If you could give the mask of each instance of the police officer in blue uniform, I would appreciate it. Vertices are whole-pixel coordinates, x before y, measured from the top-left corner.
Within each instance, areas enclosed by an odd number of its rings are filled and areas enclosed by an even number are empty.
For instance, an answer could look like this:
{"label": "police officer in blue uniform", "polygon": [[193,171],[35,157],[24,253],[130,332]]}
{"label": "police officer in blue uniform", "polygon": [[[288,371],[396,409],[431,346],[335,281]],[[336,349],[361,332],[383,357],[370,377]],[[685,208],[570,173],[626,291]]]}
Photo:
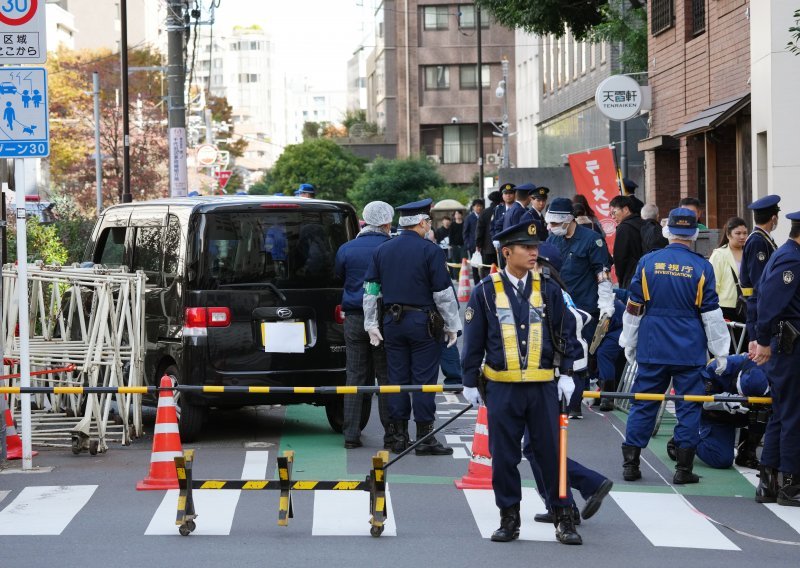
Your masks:
{"label": "police officer in blue uniform", "polygon": [[541,186],[535,188],[531,193],[531,197],[527,211],[524,213],[519,222],[534,221],[538,222],[542,228],[541,240],[546,240],[548,235],[545,218],[544,218],[547,201],[550,190],[547,187]]}
{"label": "police officer in blue uniform", "polygon": [[514,204],[515,190],[515,185],[511,183],[507,183],[500,186],[502,201],[495,209],[491,223],[491,229],[490,229],[493,240],[496,240],[496,235],[503,230],[505,215],[509,208]]}
{"label": "police officer in blue uniform", "polygon": [[[365,328],[374,346],[384,340],[379,323],[382,317],[389,383],[393,385],[423,385],[437,383],[442,341],[446,337],[447,347],[454,345],[461,327],[458,304],[447,269],[444,251],[425,237],[431,227],[430,210],[432,199],[424,200],[398,206],[400,234],[377,248],[366,274],[363,303]],[[389,397],[390,431],[393,436],[392,452],[401,453],[409,444],[408,423],[412,409],[417,426],[417,440],[432,431],[435,418],[434,393],[396,393]],[[415,449],[416,455],[450,455],[454,450],[439,443],[433,435]],[[378,313],[378,300],[381,295],[383,300],[383,314]]]}
{"label": "police officer in blue uniform", "polygon": [[[482,403],[478,385],[481,376],[485,377],[485,394],[488,413],[489,441],[492,458],[492,479],[496,503],[500,510],[501,524],[491,537],[493,541],[506,542],[519,538],[521,483],[518,465],[521,460],[521,444],[526,427],[531,437],[535,461],[541,471],[549,508],[555,513],[556,537],[564,544],[581,544],[567,500],[558,498],[558,399],[569,399],[574,389],[574,383],[570,375],[575,357],[579,355],[579,348],[575,339],[574,320],[567,311],[558,285],[535,270],[539,242],[536,223],[524,223],[510,228],[498,234],[507,268],[483,279],[472,294],[465,315],[464,347],[462,354],[462,374],[465,398],[475,405]],[[556,384],[556,369],[561,372]]]}
{"label": "police officer in blue uniform", "polygon": [[748,208],[753,210],[755,227],[749,236],[743,249],[739,280],[743,295],[746,299],[747,309],[747,321],[746,325],[749,341],[749,351],[752,355],[756,347],[756,339],[757,301],[758,297],[757,290],[764,268],[777,247],[770,234],[777,228],[780,197],[776,195],[769,195],[750,204]]}
{"label": "police officer in blue uniform", "polygon": [[[572,201],[566,198],[555,198],[545,216],[549,229],[549,235],[547,242],[555,246],[559,250],[563,264],[560,275],[577,307],[591,315],[593,319],[582,329],[585,342],[590,342],[600,318],[614,315],[614,296],[609,275],[610,265],[610,257],[605,243],[595,231],[577,224],[572,213]],[[571,418],[582,418],[581,403],[582,397],[581,393],[585,390],[585,378],[576,377],[576,394],[570,402],[570,410]]]}
{"label": "police officer in blue uniform", "polygon": [[800,211],[786,215],[792,221],[788,241],[778,248],[765,267],[758,290],[756,333],[757,346],[754,361],[759,364],[766,364],[765,371],[770,382],[773,412],[767,425],[761,457],[762,474],[755,498],[760,502],[775,502],[787,506],[800,506],[800,381],[797,376],[800,365],[800,347],[797,340],[800,329],[800,221]]}
{"label": "police officer in blue uniform", "polygon": [[530,206],[531,198],[532,193],[536,191],[536,185],[528,183],[515,186],[515,202],[510,206],[506,212],[503,223],[503,231],[522,222],[522,217],[528,210]]}
{"label": "police officer in blue uniform", "polygon": [[[623,331],[619,341],[629,362],[638,362],[638,373],[632,389],[634,393],[664,393],[672,380],[677,395],[703,395],[704,387],[701,372],[706,362],[706,348],[717,358],[717,373],[724,373],[730,344],[730,336],[719,305],[713,268],[709,262],[690,248],[698,233],[696,217],[690,209],[676,208],[670,212],[664,235],[671,242],[666,248],[648,254],[640,259],[629,289],[630,293],[623,319]],[[641,478],[639,463],[641,449],[647,446],[654,428],[660,403],[653,401],[634,401],[629,412],[625,441],[622,446],[624,479],[629,482]],[[692,472],[699,435],[701,407],[696,403],[681,401],[676,403],[677,424],[674,430],[677,463],[673,484],[698,483],[699,477]]]}
{"label": "police officer in blue uniform", "polygon": [[310,199],[315,197],[315,185],[308,183],[301,183],[297,190],[293,194],[302,198],[308,198]]}
{"label": "police officer in blue uniform", "polygon": [[[595,353],[597,364],[599,385],[602,391],[612,392],[616,390],[617,384],[617,362],[621,361],[622,349],[619,345],[619,338],[622,332],[622,317],[625,310],[625,304],[615,298],[615,309],[605,334]],[[603,398],[599,408],[603,412],[609,412],[614,410],[613,399]]]}

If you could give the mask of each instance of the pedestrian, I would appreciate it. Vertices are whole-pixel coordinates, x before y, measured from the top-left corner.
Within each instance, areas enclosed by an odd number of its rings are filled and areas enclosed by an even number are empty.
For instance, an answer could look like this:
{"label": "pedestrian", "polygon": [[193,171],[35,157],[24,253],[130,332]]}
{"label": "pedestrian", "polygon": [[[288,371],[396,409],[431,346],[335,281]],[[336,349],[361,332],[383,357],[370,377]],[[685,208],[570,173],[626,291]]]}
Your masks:
{"label": "pedestrian", "polygon": [[525,183],[515,187],[515,202],[510,206],[505,215],[503,222],[503,231],[520,223],[523,216],[529,208],[531,201],[531,195],[536,191],[536,185],[529,183]]}
{"label": "pedestrian", "polygon": [[442,218],[440,226],[434,231],[434,237],[436,242],[446,253],[449,257],[449,247],[450,249],[449,238],[450,228],[452,221],[450,217],[446,216]]}
{"label": "pedestrian", "polygon": [[662,226],[658,218],[659,211],[657,205],[653,203],[647,203],[641,208],[642,228],[641,226],[642,253],[646,254],[650,252],[664,248],[668,245],[668,241],[663,235]]}
{"label": "pedestrian", "polygon": [[617,225],[613,254],[613,261],[620,287],[625,289],[629,287],[635,269],[643,251],[641,231],[643,222],[638,212],[634,212],[636,208],[629,197],[617,196],[610,201],[611,216]]}
{"label": "pedestrian", "polygon": [[[619,341],[630,364],[638,363],[638,372],[631,392],[662,394],[668,389],[671,379],[676,395],[703,395],[704,387],[701,372],[706,363],[707,350],[717,358],[717,373],[724,373],[730,342],[730,336],[719,306],[713,269],[710,263],[690,249],[698,234],[696,215],[690,209],[676,208],[670,212],[665,235],[670,243],[666,248],[649,254],[640,260],[629,288],[630,294],[623,319],[623,331]],[[625,441],[622,446],[624,480],[633,481],[641,478],[639,463],[641,450],[647,446],[654,428],[660,402],[636,400],[632,403],[627,420]],[[695,402],[679,401],[675,403],[677,420],[674,432],[677,462],[673,484],[698,483],[699,477],[692,473],[696,448],[699,442],[700,406]]]}
{"label": "pedestrian", "polygon": [[765,372],[769,380],[772,399],[772,413],[767,424],[761,459],[761,476],[755,500],[762,503],[773,502],[785,506],[800,506],[800,410],[800,382],[796,373],[800,365],[800,349],[796,343],[800,330],[800,211],[786,215],[791,222],[789,239],[775,251],[765,268],[759,284],[757,310],[755,363],[766,365]]}
{"label": "pedestrian", "polygon": [[13,130],[13,124],[16,119],[15,112],[11,102],[6,102],[6,107],[3,114],[3,118],[6,122],[9,130]]}
{"label": "pedestrian", "polygon": [[586,215],[591,222],[591,228],[601,236],[605,242],[605,236],[606,236],[601,224],[594,211],[589,204],[587,198],[581,194],[575,194],[572,198],[573,206],[582,205]]}
{"label": "pedestrian", "polygon": [[[364,279],[375,250],[388,240],[394,211],[390,205],[381,201],[373,201],[364,206],[363,217],[366,224],[355,238],[341,246],[337,252],[335,262],[335,275],[344,281],[342,307],[345,313],[344,330],[346,353],[346,386],[373,386],[376,379],[379,385],[388,384],[385,352],[383,346],[371,346],[369,334],[365,331],[363,304]],[[344,420],[343,425],[344,447],[348,449],[361,447],[361,412],[365,395],[344,395]],[[379,418],[384,429],[383,448],[388,450],[394,440],[389,432],[389,416],[388,401],[386,395],[378,395]]]}
{"label": "pedestrian", "polygon": [[[506,269],[483,279],[472,294],[466,310],[462,366],[464,397],[476,407],[483,400],[478,388],[480,377],[485,377],[485,398],[488,412],[489,444],[492,457],[492,481],[496,504],[500,510],[500,526],[491,537],[492,541],[507,542],[518,538],[520,526],[521,481],[518,466],[521,460],[521,446],[526,427],[531,438],[535,461],[541,471],[549,509],[553,512],[557,539],[564,544],[581,544],[581,538],[575,529],[569,501],[558,497],[558,400],[570,400],[575,386],[570,375],[575,357],[579,355],[579,348],[575,340],[574,321],[567,311],[558,284],[535,271],[539,242],[536,223],[522,223],[497,234],[506,262]],[[556,366],[560,373],[556,383]]]}
{"label": "pedestrian", "polygon": [[450,262],[456,264],[460,265],[463,258],[465,258],[464,237],[464,229],[463,214],[459,211],[453,211],[453,219],[449,229],[450,255]]}
{"label": "pedestrian", "polygon": [[481,254],[483,267],[480,268],[480,279],[489,274],[491,264],[497,264],[497,253],[492,241],[491,225],[493,217],[497,208],[501,206],[502,198],[500,191],[495,190],[488,195],[490,206],[485,209],[481,214],[478,220],[476,231],[476,250]]}
{"label": "pedestrian", "polygon": [[[572,215],[572,202],[567,198],[555,198],[545,216],[550,233],[547,241],[558,249],[563,262],[560,275],[570,295],[578,308],[590,314],[593,318],[582,330],[584,340],[590,343],[600,318],[614,316],[614,296],[609,275],[610,258],[605,244],[598,234],[592,230],[578,225]],[[585,378],[576,377],[576,394],[570,402],[570,418],[582,419],[582,393],[585,389]]]}
{"label": "pedestrian", "polygon": [[[471,204],[469,213],[464,221],[464,227],[463,231],[464,241],[465,257],[471,259],[477,248],[477,225],[480,217],[485,207],[485,201],[482,199],[474,199]],[[480,279],[478,267],[472,267],[473,282],[477,284]]]}
{"label": "pedestrian", "polygon": [[739,280],[739,276],[743,254],[743,250],[748,234],[746,223],[743,219],[736,217],[731,217],[726,223],[718,248],[714,249],[709,259],[714,269],[720,306],[726,319],[730,321],[744,323],[746,319],[746,309]]}
{"label": "pedestrian", "polygon": [[[430,385],[437,383],[441,354],[440,342],[446,337],[448,347],[455,345],[461,326],[458,304],[447,269],[444,251],[425,238],[431,227],[430,210],[432,199],[425,199],[398,207],[400,233],[376,249],[365,278],[364,309],[364,327],[375,346],[384,340],[388,369],[388,380],[391,385]],[[400,453],[409,446],[408,424],[413,408],[417,440],[432,432],[435,418],[435,393],[393,393],[389,398],[390,424],[393,452]],[[453,450],[439,442],[435,436],[431,436],[415,449],[416,455],[451,455]],[[383,300],[383,310],[379,313],[378,304],[379,295]]]}
{"label": "pedestrian", "polygon": [[626,196],[630,198],[630,208],[631,212],[635,212],[636,214],[640,214],[644,204],[635,194],[636,189],[638,188],[638,184],[628,178],[623,178],[622,189],[622,195]]}
{"label": "pedestrian", "polygon": [[703,210],[700,202],[697,198],[693,197],[685,197],[680,200],[678,206],[679,207],[687,208],[693,212],[698,220],[697,226],[699,231],[706,231],[709,229],[705,225],[700,222],[702,215]]}

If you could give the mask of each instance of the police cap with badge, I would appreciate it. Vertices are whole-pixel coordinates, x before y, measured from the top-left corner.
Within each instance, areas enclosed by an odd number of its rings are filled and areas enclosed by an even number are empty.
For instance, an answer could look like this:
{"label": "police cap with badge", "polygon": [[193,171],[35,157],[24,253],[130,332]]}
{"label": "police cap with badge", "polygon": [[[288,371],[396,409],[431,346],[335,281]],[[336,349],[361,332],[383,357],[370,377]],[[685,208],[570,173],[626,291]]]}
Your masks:
{"label": "police cap with badge", "polygon": [[768,195],[759,199],[748,205],[748,209],[756,211],[762,211],[766,212],[771,209],[773,214],[777,214],[780,210],[778,204],[781,199],[779,195]]}
{"label": "police cap with badge", "polygon": [[669,232],[674,235],[680,237],[693,237],[697,231],[697,218],[693,210],[686,208],[679,207],[670,211],[667,224]]}
{"label": "police cap with badge", "polygon": [[516,188],[515,184],[511,183],[505,183],[500,186],[500,191],[503,193],[511,193],[515,192]]}
{"label": "police cap with badge", "polygon": [[515,190],[518,192],[526,192],[530,195],[534,195],[534,191],[535,193],[538,187],[531,183],[525,183],[516,186]]}
{"label": "police cap with badge", "polygon": [[539,232],[542,230],[537,222],[526,221],[508,228],[497,234],[495,238],[499,241],[501,247],[509,246],[517,244],[522,245],[540,245]]}
{"label": "police cap with badge", "polygon": [[541,200],[547,200],[550,189],[544,186],[537,186],[530,194],[532,199]]}
{"label": "police cap with badge", "polygon": [[400,214],[398,224],[402,227],[410,227],[416,225],[425,219],[430,218],[430,211],[433,200],[430,198],[401,205],[394,209]]}

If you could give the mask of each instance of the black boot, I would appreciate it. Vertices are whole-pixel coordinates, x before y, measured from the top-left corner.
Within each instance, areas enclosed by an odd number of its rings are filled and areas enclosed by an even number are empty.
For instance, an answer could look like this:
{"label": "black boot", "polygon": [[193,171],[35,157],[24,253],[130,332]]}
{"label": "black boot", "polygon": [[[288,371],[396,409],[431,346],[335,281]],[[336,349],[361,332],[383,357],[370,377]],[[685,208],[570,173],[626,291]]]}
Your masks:
{"label": "black boot", "polygon": [[511,507],[499,509],[501,518],[500,527],[491,535],[491,540],[495,542],[508,542],[519,538],[519,530],[521,522],[520,517],[520,506],[517,504]]}
{"label": "black boot", "polygon": [[385,429],[385,433],[383,439],[383,449],[387,450],[391,450],[393,445],[395,433],[395,427],[394,422],[389,422]]}
{"label": "black boot", "polygon": [[567,507],[559,507],[555,509],[555,516],[556,538],[560,543],[570,545],[582,545],[582,539],[576,530],[571,510]]}
{"label": "black boot", "polygon": [[782,486],[777,495],[777,504],[783,506],[789,506],[800,507],[800,476],[784,473],[782,474],[783,480]]}
{"label": "black boot", "polygon": [[667,453],[669,457],[672,461],[677,461],[677,447],[674,441],[674,438],[670,438],[667,443],[666,447]]}
{"label": "black boot", "polygon": [[[614,410],[614,399],[606,398],[602,398],[600,405],[599,410],[603,412],[610,412]],[[613,380],[611,381],[604,381],[602,386],[602,390],[607,391],[614,391],[616,387]]]}
{"label": "black boot", "polygon": [[778,487],[778,479],[777,470],[768,466],[760,465],[759,483],[756,488],[755,501],[759,503],[774,503],[777,501]]}
{"label": "black boot", "polygon": [[[430,436],[421,444],[415,448],[416,455],[453,455],[453,449],[442,444],[437,440],[435,436]],[[417,422],[417,440],[422,438],[434,430],[433,422]]]}
{"label": "black boot", "polygon": [[[555,524],[556,519],[553,513],[549,510],[545,513],[534,514],[534,521],[541,523]],[[575,526],[579,526],[581,523],[581,515],[577,507],[573,505],[571,511],[572,509],[572,516]]]}
{"label": "black boot", "polygon": [[762,436],[760,432],[754,432],[750,429],[742,429],[740,432],[740,441],[737,447],[737,454],[735,460],[736,465],[753,469],[759,469],[759,464],[756,451]]}
{"label": "black boot", "polygon": [[641,448],[624,444],[622,444],[623,464],[623,478],[627,481],[634,481],[642,478],[641,473],[639,468],[640,464],[640,458]]}
{"label": "black boot", "polygon": [[408,421],[406,420],[401,420],[392,422],[393,436],[391,446],[391,451],[397,454],[402,453],[409,446]]}
{"label": "black boot", "polygon": [[682,448],[678,447],[676,450],[677,463],[673,480],[673,484],[690,484],[699,482],[700,477],[692,473],[695,450],[694,448]]}

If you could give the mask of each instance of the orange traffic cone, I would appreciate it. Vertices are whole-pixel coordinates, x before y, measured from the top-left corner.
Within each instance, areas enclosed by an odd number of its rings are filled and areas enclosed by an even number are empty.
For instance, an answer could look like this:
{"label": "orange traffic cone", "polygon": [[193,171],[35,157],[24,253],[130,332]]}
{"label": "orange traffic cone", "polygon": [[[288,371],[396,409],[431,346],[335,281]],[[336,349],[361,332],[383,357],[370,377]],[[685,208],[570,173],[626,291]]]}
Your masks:
{"label": "orange traffic cone", "polygon": [[[150,467],[148,476],[137,484],[136,490],[152,490],[177,489],[178,485],[176,469],[174,463],[174,458],[182,455],[182,450],[177,420],[176,408],[172,390],[160,390]],[[168,389],[173,386],[172,379],[166,375],[161,378],[160,385],[162,389]]]}
{"label": "orange traffic cone", "polygon": [[492,263],[490,270],[490,274],[493,274],[498,272],[498,268],[496,263]]}
{"label": "orange traffic cone", "polygon": [[467,474],[460,479],[453,482],[458,489],[492,489],[492,460],[488,442],[488,412],[485,406],[481,405],[478,409],[477,417],[472,445],[472,452]]}
{"label": "orange traffic cone", "polygon": [[468,302],[472,291],[472,280],[468,263],[466,258],[462,259],[462,263],[459,276],[458,294],[458,302]]}
{"label": "orange traffic cone", "polygon": [[[5,396],[0,396],[0,405],[5,416],[6,430],[7,459],[11,460],[22,459],[22,441],[16,430],[12,415],[7,403]],[[39,455],[37,451],[32,451],[33,456]]]}

